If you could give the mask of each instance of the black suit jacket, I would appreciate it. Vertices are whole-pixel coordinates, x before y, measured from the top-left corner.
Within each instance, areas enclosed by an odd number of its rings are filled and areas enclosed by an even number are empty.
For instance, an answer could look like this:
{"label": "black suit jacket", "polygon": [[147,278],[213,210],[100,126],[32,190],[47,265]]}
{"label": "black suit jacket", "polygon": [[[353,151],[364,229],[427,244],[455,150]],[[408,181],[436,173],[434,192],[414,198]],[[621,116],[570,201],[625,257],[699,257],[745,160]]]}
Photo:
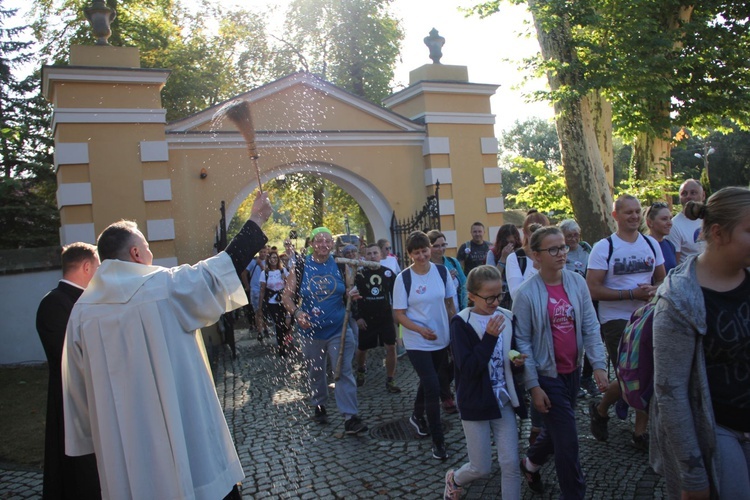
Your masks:
{"label": "black suit jacket", "polygon": [[82,499],[101,498],[99,481],[94,454],[78,457],[69,457],[64,454],[64,422],[62,390],[61,361],[67,323],[74,305],[84,290],[61,281],[56,288],[52,290],[42,299],[37,312],[36,327],[48,361],[49,373],[45,441],[43,492],[43,499]]}

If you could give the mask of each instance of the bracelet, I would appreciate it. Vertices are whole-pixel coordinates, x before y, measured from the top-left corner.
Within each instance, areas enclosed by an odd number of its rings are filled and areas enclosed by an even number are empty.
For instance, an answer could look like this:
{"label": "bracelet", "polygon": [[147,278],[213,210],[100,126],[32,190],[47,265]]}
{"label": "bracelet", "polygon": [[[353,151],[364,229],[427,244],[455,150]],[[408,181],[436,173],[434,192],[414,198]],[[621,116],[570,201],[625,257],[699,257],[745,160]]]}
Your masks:
{"label": "bracelet", "polygon": [[506,263],[500,261],[496,264],[504,268],[506,267]]}
{"label": "bracelet", "polygon": [[634,300],[633,290],[631,289],[628,290],[629,294],[630,300]]}
{"label": "bracelet", "polygon": [[292,317],[296,319],[297,317],[298,312],[302,311],[301,310],[299,307],[297,308],[296,308],[292,314]]}
{"label": "bracelet", "polygon": [[619,297],[618,300],[623,300],[622,292],[621,288],[619,291],[618,289],[618,293]]}

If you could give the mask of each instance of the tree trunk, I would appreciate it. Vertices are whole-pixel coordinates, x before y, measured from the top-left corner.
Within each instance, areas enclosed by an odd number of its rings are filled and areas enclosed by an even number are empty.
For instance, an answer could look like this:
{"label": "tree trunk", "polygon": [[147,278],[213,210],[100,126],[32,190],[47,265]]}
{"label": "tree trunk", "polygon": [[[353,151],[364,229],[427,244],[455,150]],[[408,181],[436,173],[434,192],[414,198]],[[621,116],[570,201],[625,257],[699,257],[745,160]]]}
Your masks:
{"label": "tree trunk", "polygon": [[[605,102],[600,96],[594,95],[585,98],[575,97],[555,102],[556,124],[568,195],[585,239],[594,242],[612,233],[615,228],[611,215],[612,205],[612,195],[606,177],[602,151],[608,159],[611,155],[611,113],[608,118],[603,112]],[[578,67],[570,29],[564,12],[560,12],[553,23],[547,18],[543,24],[538,14],[540,9],[555,8],[546,0],[529,0],[528,4],[532,12],[543,59],[556,61],[561,69],[547,74],[550,87],[554,92],[564,86],[576,89],[583,78]],[[609,143],[600,144],[598,138],[609,136]]]}

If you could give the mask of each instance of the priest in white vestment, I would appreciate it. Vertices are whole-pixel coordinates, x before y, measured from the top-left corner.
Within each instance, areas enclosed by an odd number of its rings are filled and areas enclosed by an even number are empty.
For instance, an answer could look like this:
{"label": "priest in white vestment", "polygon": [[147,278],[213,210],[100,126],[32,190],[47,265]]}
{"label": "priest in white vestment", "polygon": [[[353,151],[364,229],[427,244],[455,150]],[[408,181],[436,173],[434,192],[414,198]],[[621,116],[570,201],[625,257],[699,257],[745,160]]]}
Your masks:
{"label": "priest in white vestment", "polygon": [[244,476],[214,385],[199,328],[214,324],[221,315],[248,303],[238,275],[267,240],[260,228],[272,211],[266,194],[256,197],[251,217],[224,252],[191,266],[185,265],[170,269],[151,265],[153,257],[148,244],[134,222],[122,221],[109,226],[99,237],[97,245],[102,264],[74,308],[68,324],[62,364],[66,454],[74,457],[95,452],[103,497],[111,499],[193,499],[220,500],[227,496]]}

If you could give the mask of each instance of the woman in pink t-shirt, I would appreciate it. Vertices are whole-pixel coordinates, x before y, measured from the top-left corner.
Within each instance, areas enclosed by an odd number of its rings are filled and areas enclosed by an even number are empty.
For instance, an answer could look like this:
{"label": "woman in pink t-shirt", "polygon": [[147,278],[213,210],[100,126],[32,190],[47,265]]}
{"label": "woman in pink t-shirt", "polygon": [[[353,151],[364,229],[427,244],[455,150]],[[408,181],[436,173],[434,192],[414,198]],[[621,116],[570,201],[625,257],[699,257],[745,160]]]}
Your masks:
{"label": "woman in pink t-shirt", "polygon": [[530,392],[533,407],[543,415],[544,428],[520,464],[522,474],[532,491],[541,492],[545,489],[538,469],[553,455],[562,498],[584,498],[586,490],[585,480],[580,466],[575,411],[576,399],[580,385],[580,369],[584,350],[594,369],[594,378],[601,391],[607,387],[604,350],[599,325],[584,278],[580,274],[564,269],[569,248],[561,231],[555,227],[543,227],[533,233],[530,240],[531,255],[539,267],[538,274],[523,282],[513,303],[515,333],[518,351],[529,356],[526,362],[525,388]]}

